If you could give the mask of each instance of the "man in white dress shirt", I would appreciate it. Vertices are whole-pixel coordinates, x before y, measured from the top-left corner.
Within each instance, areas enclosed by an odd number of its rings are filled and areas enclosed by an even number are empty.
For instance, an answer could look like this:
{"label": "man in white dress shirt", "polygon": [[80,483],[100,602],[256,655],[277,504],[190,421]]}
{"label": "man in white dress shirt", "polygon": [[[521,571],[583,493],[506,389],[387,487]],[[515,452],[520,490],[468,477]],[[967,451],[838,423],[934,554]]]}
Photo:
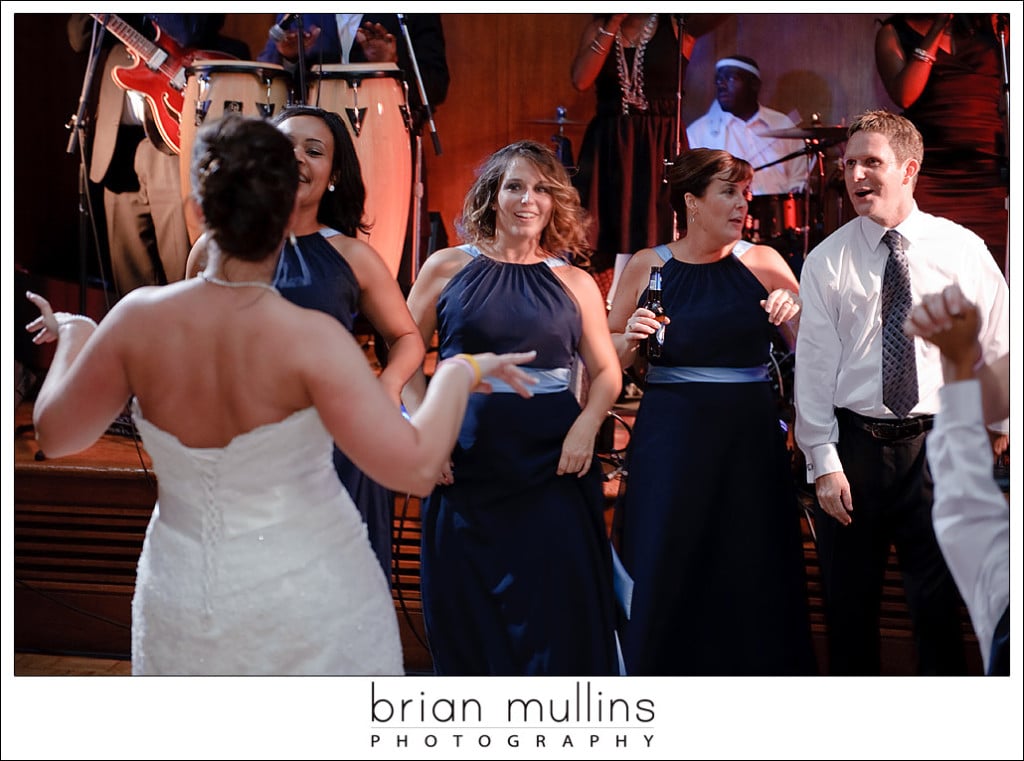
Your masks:
{"label": "man in white dress shirt", "polygon": [[883,399],[883,278],[890,249],[885,240],[895,234],[892,250],[904,253],[914,302],[955,282],[979,311],[979,346],[989,363],[1008,352],[1009,297],[1006,282],[982,240],[963,226],[919,211],[913,193],[923,154],[922,136],[909,120],[882,110],[859,115],[850,126],[843,162],[845,185],[857,215],[811,251],[803,266],[800,291],[803,302],[795,365],[796,440],[807,461],[808,482],[816,484],[816,527],[826,607],[830,671],[834,674],[879,674],[881,666],[879,621],[883,575],[890,545],[895,544],[915,633],[920,674],[965,674],[966,664],[959,617],[960,598],[936,540],[931,514],[933,485],[924,444],[938,408],[943,378],[940,350],[922,339],[914,340],[910,352],[916,373],[915,402],[897,414]]}

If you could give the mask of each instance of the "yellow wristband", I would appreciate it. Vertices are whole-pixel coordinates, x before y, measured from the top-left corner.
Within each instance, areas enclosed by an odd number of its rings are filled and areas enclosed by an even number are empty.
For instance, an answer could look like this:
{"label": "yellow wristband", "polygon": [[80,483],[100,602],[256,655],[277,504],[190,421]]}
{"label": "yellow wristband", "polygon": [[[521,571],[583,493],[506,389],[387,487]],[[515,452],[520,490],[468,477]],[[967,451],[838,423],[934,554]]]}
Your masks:
{"label": "yellow wristband", "polygon": [[478,362],[473,355],[466,353],[463,353],[456,355],[455,359],[462,360],[470,365],[474,374],[474,379],[473,388],[480,383],[482,379],[482,373]]}

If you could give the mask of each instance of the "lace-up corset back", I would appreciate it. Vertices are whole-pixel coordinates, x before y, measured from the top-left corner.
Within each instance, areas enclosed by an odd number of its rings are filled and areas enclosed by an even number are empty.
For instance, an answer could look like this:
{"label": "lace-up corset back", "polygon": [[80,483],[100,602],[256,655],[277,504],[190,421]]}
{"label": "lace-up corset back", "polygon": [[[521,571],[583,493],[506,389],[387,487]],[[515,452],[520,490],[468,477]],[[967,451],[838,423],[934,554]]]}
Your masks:
{"label": "lace-up corset back", "polygon": [[[210,512],[218,513],[213,522],[221,527],[218,532],[228,536],[242,533],[289,518],[288,508],[308,504],[311,496],[327,498],[339,488],[331,464],[331,438],[313,407],[300,411],[277,423],[259,427],[235,437],[227,446],[219,448],[192,448],[184,446],[177,438],[146,420],[136,401],[133,405],[134,416],[158,477],[161,518],[182,530],[195,535],[209,533]],[[245,510],[222,510],[220,505],[245,504]],[[295,492],[294,499],[288,498],[291,491]]]}

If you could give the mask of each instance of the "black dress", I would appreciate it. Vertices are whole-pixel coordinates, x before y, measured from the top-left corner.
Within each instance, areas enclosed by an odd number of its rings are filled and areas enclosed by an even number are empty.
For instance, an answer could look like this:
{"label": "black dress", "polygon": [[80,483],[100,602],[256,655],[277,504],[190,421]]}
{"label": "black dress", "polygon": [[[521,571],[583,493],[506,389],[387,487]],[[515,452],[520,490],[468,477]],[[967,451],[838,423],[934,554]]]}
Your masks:
{"label": "black dress", "polygon": [[[785,675],[814,673],[815,667],[808,615],[800,517],[776,401],[764,367],[768,361],[772,327],[759,303],[768,293],[735,254],[710,264],[688,264],[673,258],[665,245],[657,249],[664,259],[662,303],[672,321],[666,330],[662,359],[652,360],[646,390],[640,403],[628,453],[628,482],[616,522],[622,526],[621,558],[634,583],[631,614],[622,640],[629,675]],[[707,373],[719,379],[655,382],[659,367]]]}
{"label": "black dress", "polygon": [[[627,116],[623,112],[615,42],[610,43],[612,47],[595,82],[597,101],[596,115],[589,123],[581,143],[578,172],[572,180],[593,220],[591,231],[592,269],[597,272],[611,268],[618,253],[631,253],[673,238],[673,217],[663,161],[672,159],[675,148],[676,93],[678,84],[679,50],[669,14],[660,14],[657,29],[644,50],[643,69],[644,90],[649,106],[644,113],[631,107]],[[625,48],[624,53],[628,67],[632,72],[636,48]],[[679,124],[680,147],[687,148],[685,127]],[[683,75],[688,61],[682,59]]]}
{"label": "black dress", "polygon": [[[981,17],[971,34],[954,24],[955,54],[939,49],[923,93],[904,112],[923,135],[924,159],[914,194],[921,210],[959,223],[982,237],[1001,270],[1005,270],[1008,221],[1009,170],[1000,45],[985,14],[968,14]],[[890,20],[896,30],[907,59],[912,61],[911,52],[921,45],[924,36],[914,30],[899,16]]]}
{"label": "black dress", "polygon": [[[421,585],[428,637],[436,672],[441,675],[610,675],[618,673],[610,547],[602,515],[604,500],[599,468],[595,465],[586,476],[556,474],[564,437],[580,413],[580,405],[566,385],[557,383],[547,392],[536,392],[529,400],[512,393],[473,394],[452,456],[454,484],[436,488],[423,505]],[[498,262],[465,245],[461,248],[476,257],[453,277],[437,300],[439,356],[443,358],[462,352],[538,350],[533,366],[567,380],[583,328],[578,308],[551,267],[568,265],[558,258],[527,266]]]}

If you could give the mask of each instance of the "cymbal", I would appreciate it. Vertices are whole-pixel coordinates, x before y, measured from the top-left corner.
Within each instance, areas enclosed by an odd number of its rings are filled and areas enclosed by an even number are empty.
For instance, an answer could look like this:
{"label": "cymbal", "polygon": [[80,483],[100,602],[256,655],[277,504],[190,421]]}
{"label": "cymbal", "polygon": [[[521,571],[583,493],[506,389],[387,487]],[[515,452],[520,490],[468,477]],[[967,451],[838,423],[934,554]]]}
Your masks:
{"label": "cymbal", "polygon": [[756,134],[762,137],[771,137],[791,139],[811,139],[837,141],[842,141],[847,138],[848,128],[844,126],[810,126],[808,127],[797,127],[760,132]]}
{"label": "cymbal", "polygon": [[550,119],[541,119],[525,120],[525,123],[538,124],[561,125],[584,125],[588,123],[586,121],[582,121],[567,119],[548,118]]}

